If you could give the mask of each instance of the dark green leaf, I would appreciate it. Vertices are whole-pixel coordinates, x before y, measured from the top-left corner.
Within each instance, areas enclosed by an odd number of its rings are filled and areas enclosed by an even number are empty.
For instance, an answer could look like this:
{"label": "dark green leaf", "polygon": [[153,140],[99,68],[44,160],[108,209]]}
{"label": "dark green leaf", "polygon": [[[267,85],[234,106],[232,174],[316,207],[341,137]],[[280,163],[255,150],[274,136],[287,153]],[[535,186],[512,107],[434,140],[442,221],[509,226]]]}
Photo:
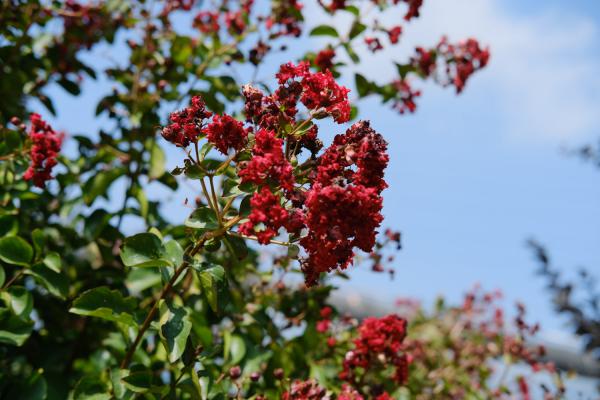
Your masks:
{"label": "dark green leaf", "polygon": [[179,359],[185,350],[187,340],[192,326],[189,312],[186,308],[168,304],[167,302],[161,301],[159,309],[160,311],[160,329],[159,333],[165,344],[168,354],[169,360],[172,364]]}
{"label": "dark green leaf", "polygon": [[27,340],[33,329],[34,322],[30,320],[25,320],[13,315],[11,311],[7,309],[0,309],[0,343],[5,343],[13,345],[20,346]]}
{"label": "dark green leaf", "polygon": [[349,34],[349,38],[352,39],[356,38],[359,35],[366,30],[367,26],[358,21],[355,21],[353,24]]}
{"label": "dark green leaf", "polygon": [[372,86],[370,82],[362,75],[357,73],[356,75],[355,73],[355,82],[357,89],[357,91],[360,97],[364,97],[370,94]]}
{"label": "dark green leaf", "polygon": [[125,266],[132,267],[158,267],[171,266],[172,262],[168,258],[167,252],[160,239],[154,233],[141,233],[130,237],[126,238],[121,249],[121,258]]}
{"label": "dark green leaf", "polygon": [[47,267],[54,271],[58,273],[60,273],[62,266],[62,264],[60,256],[57,252],[50,252],[44,257],[43,262]]}
{"label": "dark green leaf", "polygon": [[33,298],[31,294],[28,290],[21,286],[12,286],[2,293],[2,297],[16,316],[26,319],[28,318],[33,308]]}
{"label": "dark green leaf", "polygon": [[50,268],[43,264],[39,263],[34,265],[29,272],[37,278],[38,278],[42,285],[53,295],[60,298],[66,298],[68,294],[68,278],[64,275]]}
{"label": "dark green leaf", "polygon": [[337,38],[339,35],[335,28],[329,25],[319,25],[311,30],[309,35],[312,36],[329,36]]}
{"label": "dark green leaf", "polygon": [[217,217],[215,213],[211,208],[205,207],[200,207],[193,211],[190,215],[185,222],[185,226],[187,226],[196,229],[214,230],[219,228],[219,225]]}
{"label": "dark green leaf", "polygon": [[112,398],[107,387],[104,382],[97,377],[91,376],[84,376],[76,385],[73,392],[73,400],[108,400]]}
{"label": "dark green leaf", "polygon": [[0,260],[10,264],[25,266],[28,266],[32,260],[33,256],[33,249],[25,240],[17,236],[8,236],[0,238]]}
{"label": "dark green leaf", "polygon": [[225,279],[225,272],[222,266],[213,266],[199,273],[200,283],[202,288],[202,292],[212,310],[216,313],[218,310],[218,299],[219,291],[223,288]]}
{"label": "dark green leaf", "polygon": [[222,239],[226,244],[228,248],[234,255],[238,260],[243,260],[248,254],[248,248],[244,239],[234,236],[226,236]]}
{"label": "dark green leaf", "polygon": [[131,326],[138,327],[132,315],[136,306],[136,301],[131,298],[124,298],[120,292],[116,290],[111,290],[106,287],[98,287],[85,292],[74,301],[72,307],[69,311],[72,313],[87,316],[102,318],[110,321],[119,322]]}
{"label": "dark green leaf", "polygon": [[79,95],[80,93],[80,89],[78,84],[65,78],[61,78],[63,79],[59,79],[57,83],[62,87],[68,92],[73,95]]}
{"label": "dark green leaf", "polygon": [[101,196],[106,197],[108,190],[114,181],[122,175],[124,171],[120,167],[98,172],[95,176],[84,184],[83,191],[83,197],[86,204],[91,205],[97,197]]}
{"label": "dark green leaf", "polygon": [[157,179],[161,177],[165,173],[165,169],[166,157],[164,152],[162,148],[155,142],[151,149],[150,166],[148,174],[150,179]]}

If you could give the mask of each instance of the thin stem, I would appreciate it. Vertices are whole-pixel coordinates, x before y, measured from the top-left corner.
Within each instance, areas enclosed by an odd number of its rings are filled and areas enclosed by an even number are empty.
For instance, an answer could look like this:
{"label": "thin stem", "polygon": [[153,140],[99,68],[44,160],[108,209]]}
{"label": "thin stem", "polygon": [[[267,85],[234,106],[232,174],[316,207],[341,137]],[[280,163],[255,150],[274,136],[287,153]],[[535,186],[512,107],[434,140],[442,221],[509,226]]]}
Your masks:
{"label": "thin stem", "polygon": [[18,279],[23,275],[23,271],[22,270],[18,272],[9,280],[5,284],[2,288],[3,290],[8,288]]}
{"label": "thin stem", "polygon": [[214,187],[213,176],[209,176],[209,181],[214,207],[215,213],[216,213],[220,224],[221,222],[222,224],[221,214],[219,209],[219,205]]}
{"label": "thin stem", "polygon": [[[255,241],[258,241],[258,238],[255,236],[251,236],[243,235],[237,232],[228,232],[229,235],[238,237]],[[285,242],[271,239],[269,243],[274,244],[285,246],[289,246],[292,244],[289,242]]]}
{"label": "thin stem", "polygon": [[216,214],[217,213],[219,212],[217,211],[212,203],[212,201],[203,178],[201,178],[200,181],[202,188],[203,193],[207,201],[207,203],[211,209],[215,210]]}
{"label": "thin stem", "polygon": [[228,211],[235,200],[236,196],[232,196],[234,197],[229,198],[226,203],[221,212],[221,216],[224,217],[227,212]]}

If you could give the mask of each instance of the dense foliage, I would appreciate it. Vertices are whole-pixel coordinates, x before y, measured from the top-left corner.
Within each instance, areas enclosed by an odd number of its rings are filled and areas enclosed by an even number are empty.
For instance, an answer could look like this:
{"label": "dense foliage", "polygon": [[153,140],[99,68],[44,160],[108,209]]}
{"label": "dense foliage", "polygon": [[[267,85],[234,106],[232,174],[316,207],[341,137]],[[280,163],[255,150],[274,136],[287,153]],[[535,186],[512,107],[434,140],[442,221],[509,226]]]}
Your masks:
{"label": "dense foliage", "polygon": [[[494,372],[497,364],[527,363],[532,373],[556,370],[540,360],[544,349],[526,346],[526,338],[538,329],[525,323],[521,308],[512,327],[507,326],[494,294],[470,293],[459,308],[440,303],[432,312],[404,302],[395,314],[358,320],[335,309],[329,301],[335,279],[348,279],[357,252],[365,252],[374,272],[386,271],[401,236],[390,229],[378,238],[388,155],[386,141],[373,122],[356,119],[358,113],[349,96],[376,96],[400,112],[415,112],[419,79],[431,79],[460,93],[471,75],[488,64],[489,51],[472,38],[454,43],[444,38],[431,48],[418,47],[409,61],[397,62],[398,78],[385,84],[356,72],[352,89],[341,85],[350,64],[360,65],[360,45],[373,52],[401,43],[402,26],[419,16],[422,0],[330,1],[314,3],[334,21],[341,14],[352,17],[348,27],[310,26],[303,21],[308,8],[296,0],[196,2],[192,0],[147,1],[57,2],[3,1],[0,13],[0,62],[4,78],[0,82],[0,397],[13,399],[250,398],[316,399],[409,398],[531,398],[527,377],[514,380]],[[34,111],[40,105],[66,119],[78,110],[62,110],[48,94],[56,85],[77,96],[87,78],[102,81],[107,91],[97,105],[98,133],[81,126],[86,135],[58,132]],[[267,60],[301,46],[298,38],[321,37],[323,48],[274,68]],[[107,69],[85,64],[85,55],[98,44],[108,47],[115,59]],[[149,196],[157,185],[164,191],[195,190],[186,206]],[[402,10],[404,23],[386,28],[376,21],[378,14]],[[180,148],[178,167],[166,172],[164,146]],[[192,208],[184,225],[175,225],[168,215],[174,207]],[[557,374],[557,388],[541,388],[548,399],[560,397],[563,389]],[[323,143],[319,129],[338,131],[331,144]],[[134,234],[126,227],[134,221],[145,228]],[[271,68],[264,80],[257,79],[259,69]],[[68,142],[76,151],[63,151]]]}

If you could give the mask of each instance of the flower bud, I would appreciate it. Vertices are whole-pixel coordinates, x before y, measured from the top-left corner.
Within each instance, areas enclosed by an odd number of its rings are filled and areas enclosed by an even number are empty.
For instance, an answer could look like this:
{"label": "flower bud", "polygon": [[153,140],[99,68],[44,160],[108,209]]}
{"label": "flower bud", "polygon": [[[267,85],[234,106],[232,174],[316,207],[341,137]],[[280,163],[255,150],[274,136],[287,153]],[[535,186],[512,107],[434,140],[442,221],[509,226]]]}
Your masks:
{"label": "flower bud", "polygon": [[257,382],[260,379],[261,375],[259,372],[253,372],[252,374],[251,372],[250,378],[253,382]]}
{"label": "flower bud", "polygon": [[236,380],[241,376],[241,368],[238,366],[233,366],[229,371],[229,375],[231,379]]}
{"label": "flower bud", "polygon": [[282,368],[278,368],[274,370],[273,375],[275,379],[279,380],[283,379],[284,375],[284,372]]}

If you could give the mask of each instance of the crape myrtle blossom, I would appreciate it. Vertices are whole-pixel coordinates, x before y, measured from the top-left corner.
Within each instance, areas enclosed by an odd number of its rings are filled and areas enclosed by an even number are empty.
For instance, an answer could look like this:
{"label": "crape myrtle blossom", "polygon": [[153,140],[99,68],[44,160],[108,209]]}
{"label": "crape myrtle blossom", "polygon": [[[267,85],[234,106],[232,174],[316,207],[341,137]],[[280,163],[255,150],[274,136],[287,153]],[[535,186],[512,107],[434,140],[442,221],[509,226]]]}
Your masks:
{"label": "crape myrtle blossom", "polygon": [[350,383],[359,383],[362,379],[357,375],[361,370],[363,374],[372,369],[385,369],[389,367],[393,369],[392,379],[400,385],[408,379],[408,357],[403,351],[403,342],[406,336],[407,321],[394,314],[380,318],[369,317],[365,319],[358,329],[358,338],[354,340],[354,348],[346,354],[343,364],[343,370],[340,374],[340,378]]}
{"label": "crape myrtle blossom", "polygon": [[[350,117],[349,90],[336,82],[330,71],[312,72],[308,62],[283,64],[276,76],[279,88],[270,96],[247,84],[242,90],[245,101],[246,126],[229,115],[212,115],[199,96],[192,97],[190,106],[169,116],[170,124],[163,128],[163,137],[178,146],[185,147],[205,137],[222,154],[232,154],[229,159],[235,164],[235,171],[242,185],[253,185],[254,189],[249,201],[250,213],[240,224],[237,233],[254,238],[261,244],[268,244],[285,229],[305,251],[301,264],[307,286],[316,284],[322,273],[345,268],[352,263],[355,247],[368,253],[373,249],[378,228],[383,219],[381,191],[388,186],[383,177],[388,161],[387,144],[381,135],[373,130],[367,121],[356,122],[345,133],[336,136],[331,145],[319,156],[322,144],[318,138],[318,126],[311,121],[329,116],[337,123],[347,122]],[[298,166],[297,156],[303,149],[308,149],[312,155],[307,161]],[[298,118],[301,103],[311,115],[308,120]]]}
{"label": "crape myrtle blossom", "polygon": [[63,135],[55,132],[49,124],[42,119],[40,115],[36,113],[32,113],[30,117],[30,122],[29,137],[31,141],[31,147],[29,152],[31,163],[24,175],[24,180],[32,180],[35,186],[43,188],[48,180],[52,179],[51,171],[57,163],[57,157],[62,145]]}

